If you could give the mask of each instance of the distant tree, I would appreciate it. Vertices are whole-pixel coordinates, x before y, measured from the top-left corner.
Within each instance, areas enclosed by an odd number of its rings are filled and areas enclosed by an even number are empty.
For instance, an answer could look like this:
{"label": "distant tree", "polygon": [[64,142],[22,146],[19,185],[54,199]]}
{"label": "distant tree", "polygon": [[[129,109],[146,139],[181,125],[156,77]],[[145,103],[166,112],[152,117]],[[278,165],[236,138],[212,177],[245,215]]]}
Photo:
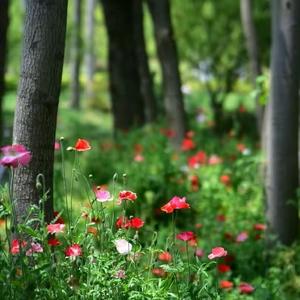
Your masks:
{"label": "distant tree", "polygon": [[161,65],[163,78],[164,103],[169,127],[173,130],[176,134],[172,142],[176,147],[180,146],[182,139],[184,138],[187,127],[186,122],[184,104],[181,89],[181,82],[178,58],[170,11],[170,4],[169,0],[162,0],[158,1],[154,0],[147,0],[150,12],[153,22],[156,42],[158,57]]}
{"label": "distant tree", "polygon": [[[252,80],[255,87],[256,81],[258,76],[260,76],[262,72],[259,52],[259,48],[257,34],[255,25],[254,21],[253,10],[253,0],[240,0],[241,19],[246,42],[246,46],[250,62],[252,75]],[[259,133],[261,133],[262,128],[264,111],[264,107],[259,103],[259,99],[257,96],[256,103],[256,107],[257,125]]]}
{"label": "distant tree", "polygon": [[299,99],[300,44],[300,2],[297,0],[274,0],[272,3],[272,34],[273,40],[271,58],[271,94],[269,106],[268,127],[269,131],[267,136],[269,140],[267,148],[268,149],[267,170],[267,190],[268,206],[267,215],[271,231],[276,234],[280,241],[285,244],[291,244],[298,236],[298,227],[299,223],[297,197],[296,191],[299,186],[298,139]]}
{"label": "distant tree", "polygon": [[124,1],[116,0],[102,0],[109,43],[109,63],[110,89],[114,119],[114,128],[117,130],[127,130],[133,127],[144,124],[145,119],[144,114],[144,105],[140,87],[140,78],[139,74],[137,53],[135,47],[135,35],[133,11],[133,0]]}
{"label": "distant tree", "polygon": [[67,0],[46,0],[40,1],[26,0],[25,20],[21,72],[18,90],[13,133],[13,143],[24,145],[32,154],[32,160],[28,166],[15,169],[13,180],[13,192],[17,221],[21,222],[26,215],[31,204],[39,204],[41,193],[36,186],[36,178],[39,173],[43,174],[45,178],[45,188],[48,194],[46,205],[46,217],[48,221],[51,217],[53,212],[53,174],[54,148],[57,113],[59,99],[64,53],[67,10]]}
{"label": "distant tree", "polygon": [[143,98],[145,109],[145,116],[146,122],[153,122],[156,118],[157,114],[156,101],[154,94],[153,85],[153,79],[150,70],[148,62],[148,56],[146,50],[145,40],[144,36],[143,13],[143,0],[134,0],[133,3],[134,28],[135,40],[135,48],[137,52],[138,65],[141,84],[141,91]]}
{"label": "distant tree", "polygon": [[94,46],[95,24],[95,16],[96,0],[87,0],[86,9],[86,36],[85,43],[86,47],[85,56],[86,74],[87,78],[86,90],[87,98],[90,99],[94,99],[94,84],[95,62],[95,51]]}
{"label": "distant tree", "polygon": [[73,16],[72,36],[71,51],[72,55],[71,60],[71,101],[70,106],[75,109],[80,109],[80,70],[82,58],[82,42],[81,35],[82,11],[81,13],[82,7],[82,0],[74,0],[73,3],[73,9],[74,7]]}
{"label": "distant tree", "polygon": [[5,90],[5,70],[6,62],[7,40],[7,32],[9,20],[8,12],[9,4],[9,0],[2,0],[4,1],[0,1],[0,143],[2,142],[3,130],[3,113],[2,108],[3,104],[3,98]]}

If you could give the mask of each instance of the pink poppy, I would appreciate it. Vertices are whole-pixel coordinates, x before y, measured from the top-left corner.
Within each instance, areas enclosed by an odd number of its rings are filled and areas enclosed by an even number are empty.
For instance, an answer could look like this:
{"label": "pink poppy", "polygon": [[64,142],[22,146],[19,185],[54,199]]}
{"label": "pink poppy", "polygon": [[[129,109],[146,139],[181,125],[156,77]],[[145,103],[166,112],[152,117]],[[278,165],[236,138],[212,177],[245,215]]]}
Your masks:
{"label": "pink poppy", "polygon": [[211,252],[208,256],[209,259],[211,259],[223,257],[227,255],[227,251],[222,247],[215,247],[217,248],[213,248]]}
{"label": "pink poppy", "polygon": [[152,270],[152,274],[157,277],[164,277],[168,274],[163,270],[165,269],[159,268],[153,268]]}
{"label": "pink poppy", "polygon": [[95,193],[96,197],[96,200],[99,202],[106,202],[111,201],[114,199],[111,196],[110,192],[102,188],[98,189],[97,189]]}
{"label": "pink poppy", "polygon": [[204,251],[202,249],[198,248],[195,250],[195,256],[199,257],[199,258],[204,256]]}
{"label": "pink poppy", "polygon": [[260,231],[265,231],[266,229],[266,225],[265,224],[261,224],[257,223],[259,224],[254,224],[253,227],[255,230]]}
{"label": "pink poppy", "polygon": [[248,233],[244,231],[245,232],[242,232],[239,234],[238,235],[236,238],[236,242],[240,243],[246,241],[248,238]]}
{"label": "pink poppy", "polygon": [[33,243],[35,242],[31,243],[31,248],[26,251],[26,256],[30,256],[34,253],[42,253],[43,251],[43,247],[38,243]]}
{"label": "pink poppy", "polygon": [[75,244],[72,245],[66,248],[65,253],[66,256],[69,257],[74,258],[78,256],[81,256],[82,255],[82,251],[80,245],[75,243]]}
{"label": "pink poppy", "polygon": [[175,210],[173,209],[183,209],[190,208],[190,206],[187,202],[186,204],[186,197],[183,197],[181,198],[177,196],[174,196],[167,204],[162,207],[161,206],[161,210],[167,213],[171,213]]}
{"label": "pink poppy", "polygon": [[208,164],[211,165],[215,165],[219,164],[223,162],[222,159],[223,158],[221,158],[217,155],[211,155],[208,160]]}
{"label": "pink poppy", "polygon": [[63,232],[65,227],[65,224],[62,224],[58,223],[56,224],[49,224],[47,227],[47,229],[48,233],[52,234],[59,233]]}
{"label": "pink poppy", "polygon": [[196,238],[195,234],[193,232],[189,231],[185,232],[183,232],[176,235],[176,238],[183,241],[189,241]]}
{"label": "pink poppy", "polygon": [[144,156],[138,153],[138,155],[137,153],[134,157],[134,161],[136,162],[140,162],[144,161]]}
{"label": "pink poppy", "polygon": [[250,294],[255,290],[253,286],[248,283],[244,282],[239,285],[239,289],[240,293],[245,294]]}
{"label": "pink poppy", "polygon": [[24,166],[28,165],[31,160],[32,157],[30,152],[23,145],[15,144],[16,145],[6,146],[2,147],[1,150],[3,155],[0,161],[0,164],[4,166],[5,167],[9,167],[16,168],[19,166]]}
{"label": "pink poppy", "polygon": [[56,151],[60,150],[60,143],[56,141],[55,140],[54,146],[54,150],[58,150]]}

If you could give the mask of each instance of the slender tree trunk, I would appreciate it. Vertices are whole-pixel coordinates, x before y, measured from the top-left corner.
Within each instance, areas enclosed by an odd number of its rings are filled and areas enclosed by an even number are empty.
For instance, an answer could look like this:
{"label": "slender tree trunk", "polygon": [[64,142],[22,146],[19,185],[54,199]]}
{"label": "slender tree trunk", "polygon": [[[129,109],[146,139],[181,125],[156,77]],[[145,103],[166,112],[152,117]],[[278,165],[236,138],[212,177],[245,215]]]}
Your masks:
{"label": "slender tree trunk", "polygon": [[170,128],[175,131],[176,135],[173,139],[174,146],[179,147],[183,138],[184,138],[186,130],[186,123],[183,98],[181,91],[181,83],[176,45],[173,33],[170,11],[170,5],[169,0],[148,0],[148,4],[153,21],[158,55],[161,65],[163,77],[164,93],[164,101],[166,114]]}
{"label": "slender tree trunk", "polygon": [[138,126],[144,124],[144,108],[143,101],[140,89],[140,80],[138,68],[138,61],[135,46],[134,31],[133,4],[133,0],[102,0],[109,42],[109,61],[110,83],[110,88],[114,118],[114,126],[116,130],[127,130],[134,126]]}
{"label": "slender tree trunk", "polygon": [[14,123],[13,140],[14,144],[23,144],[32,154],[32,159],[29,165],[15,170],[13,181],[13,195],[15,203],[17,222],[21,222],[26,215],[31,204],[38,204],[41,194],[37,189],[36,182],[37,175],[41,173],[45,179],[45,187],[48,197],[45,208],[47,221],[52,217],[53,209],[53,174],[54,148],[57,113],[59,99],[64,53],[67,10],[67,0],[46,0],[40,1],[26,0],[26,6],[22,61]]}
{"label": "slender tree trunk", "polygon": [[153,86],[153,81],[148,62],[148,56],[146,50],[144,35],[143,14],[143,4],[142,0],[133,0],[133,10],[135,25],[134,27],[135,31],[135,44],[137,53],[139,73],[141,82],[141,91],[143,98],[145,109],[145,115],[146,121],[150,123],[155,121],[157,115],[156,100],[154,95]]}
{"label": "slender tree trunk", "polygon": [[94,15],[96,6],[96,0],[87,0],[86,17],[86,55],[85,59],[86,63],[86,71],[87,81],[86,90],[87,98],[90,99],[94,99],[94,84],[95,62],[94,44],[95,24],[95,19]]}
{"label": "slender tree trunk", "polygon": [[81,44],[82,46],[81,37],[81,0],[74,0],[73,4],[74,8],[73,17],[74,17],[73,22],[72,34],[73,34],[72,38],[71,53],[72,51],[71,74],[71,105],[70,103],[71,108],[78,109],[80,108],[80,70],[82,54],[82,50]]}
{"label": "slender tree trunk", "polygon": [[271,93],[269,117],[269,136],[270,140],[268,149],[267,182],[268,210],[267,215],[271,230],[276,234],[281,242],[285,244],[290,244],[297,238],[299,221],[298,218],[298,207],[296,199],[296,191],[298,187],[298,128],[299,106],[299,78],[300,56],[300,2],[297,0],[274,0],[272,3],[273,40],[271,60]]}
{"label": "slender tree trunk", "polygon": [[[261,75],[262,71],[261,72],[261,67],[259,55],[259,49],[257,36],[254,22],[253,13],[253,0],[240,0],[241,17],[243,28],[244,33],[246,41],[246,46],[250,62],[252,74],[252,80],[255,87],[256,83],[256,78]],[[256,107],[257,125],[259,134],[261,134],[263,129],[264,108],[259,102],[256,98]]]}
{"label": "slender tree trunk", "polygon": [[2,143],[3,131],[4,124],[3,119],[3,99],[5,91],[5,70],[6,62],[7,40],[7,32],[9,20],[8,12],[9,4],[9,0],[3,0],[1,1],[0,2],[0,144]]}

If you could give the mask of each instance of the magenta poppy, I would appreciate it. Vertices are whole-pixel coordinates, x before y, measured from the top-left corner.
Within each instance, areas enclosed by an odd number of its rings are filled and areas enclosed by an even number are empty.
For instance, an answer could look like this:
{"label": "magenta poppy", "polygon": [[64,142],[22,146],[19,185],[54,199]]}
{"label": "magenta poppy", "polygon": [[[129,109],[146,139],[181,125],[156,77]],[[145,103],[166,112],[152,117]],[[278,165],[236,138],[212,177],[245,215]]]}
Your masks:
{"label": "magenta poppy", "polygon": [[222,247],[215,247],[217,248],[213,248],[211,252],[208,256],[209,259],[211,259],[223,257],[227,255],[227,251]]}
{"label": "magenta poppy", "polygon": [[81,256],[82,255],[82,251],[80,245],[78,244],[74,244],[70,246],[65,250],[65,255],[68,257],[74,258],[78,256]]}
{"label": "magenta poppy", "polygon": [[188,232],[183,232],[176,235],[176,238],[183,241],[189,241],[195,239],[196,239],[196,237],[194,233],[190,231],[186,231]]}
{"label": "magenta poppy", "polygon": [[1,150],[3,155],[0,161],[0,164],[4,166],[5,167],[9,167],[16,168],[19,166],[24,166],[28,165],[32,157],[30,152],[23,145],[15,144],[16,145],[6,146],[2,147]]}

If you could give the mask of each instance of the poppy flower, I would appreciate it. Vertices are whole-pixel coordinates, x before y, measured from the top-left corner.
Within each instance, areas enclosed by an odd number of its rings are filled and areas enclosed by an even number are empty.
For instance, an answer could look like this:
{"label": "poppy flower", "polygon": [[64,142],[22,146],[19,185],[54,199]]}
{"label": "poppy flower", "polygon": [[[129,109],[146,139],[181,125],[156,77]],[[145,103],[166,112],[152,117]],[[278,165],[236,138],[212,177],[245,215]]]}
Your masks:
{"label": "poppy flower", "polygon": [[11,244],[11,248],[10,253],[14,255],[19,253],[20,251],[20,247],[24,247],[28,244],[24,241],[20,241],[16,239],[13,239]]}
{"label": "poppy flower", "polygon": [[160,253],[158,257],[159,260],[165,262],[169,263],[170,262],[172,261],[172,255],[167,251],[163,251],[165,252]]}
{"label": "poppy flower", "polygon": [[188,245],[192,247],[196,247],[197,245],[197,240],[198,239],[194,238],[188,241]]}
{"label": "poppy flower", "polygon": [[248,233],[244,231],[237,235],[236,240],[236,242],[240,243],[246,241],[248,238]]}
{"label": "poppy flower", "polygon": [[261,224],[257,223],[259,224],[254,224],[253,227],[255,230],[260,231],[265,231],[266,229],[266,225],[265,224]]}
{"label": "poppy flower", "polygon": [[188,151],[194,149],[196,146],[193,140],[189,138],[184,138],[186,139],[183,139],[181,146],[181,150],[184,151]]}
{"label": "poppy flower", "polygon": [[129,227],[130,226],[130,222],[129,222],[128,218],[121,216],[119,217],[117,218],[119,219],[117,219],[115,224],[118,229],[122,228],[126,228],[125,229]]}
{"label": "poppy flower", "polygon": [[99,202],[106,202],[111,201],[114,199],[111,196],[110,192],[102,188],[97,189],[95,193],[97,202],[98,201]]}
{"label": "poppy flower", "polygon": [[119,200],[120,202],[126,200],[133,201],[137,199],[137,197],[136,193],[134,193],[130,191],[120,191],[119,196]]}
{"label": "poppy flower", "polygon": [[228,265],[224,264],[219,264],[217,267],[217,268],[220,273],[225,273],[230,271],[231,269],[232,268]]}
{"label": "poppy flower", "polygon": [[49,224],[47,227],[47,229],[48,233],[52,234],[59,233],[63,232],[65,227],[65,224],[62,224],[58,223],[56,224]]}
{"label": "poppy flower", "polygon": [[79,138],[76,143],[74,149],[79,152],[82,152],[87,151],[91,149],[90,143],[86,140],[85,139],[81,139]]}
{"label": "poppy flower", "polygon": [[48,245],[51,246],[59,246],[61,244],[59,240],[55,238],[52,238],[48,239]]}
{"label": "poppy flower", "polygon": [[245,294],[250,294],[255,290],[253,286],[248,283],[244,282],[239,285],[239,289],[240,293]]}
{"label": "poppy flower", "polygon": [[221,280],[219,284],[219,287],[222,289],[226,289],[224,290],[228,289],[231,289],[233,287],[233,283],[230,281],[225,280]]}
{"label": "poppy flower", "polygon": [[30,256],[34,253],[42,253],[43,251],[43,247],[38,243],[33,243],[35,242],[31,243],[31,248],[26,251],[26,256]]}
{"label": "poppy flower", "polygon": [[209,259],[211,259],[223,257],[227,255],[227,251],[222,247],[215,247],[217,248],[213,248],[211,252],[208,256]]}
{"label": "poppy flower", "polygon": [[132,246],[127,240],[123,239],[118,239],[115,241],[115,245],[118,252],[122,255],[126,255],[131,252],[132,248]]}
{"label": "poppy flower", "polygon": [[199,258],[204,256],[204,252],[203,249],[197,248],[195,251],[195,256],[199,257]]}
{"label": "poppy flower", "polygon": [[190,208],[190,206],[187,202],[186,204],[186,197],[183,197],[181,198],[177,196],[174,196],[167,204],[162,207],[161,206],[161,210],[167,213],[171,213],[175,210],[173,209],[183,209]]}
{"label": "poppy flower", "polygon": [[131,219],[130,218],[129,225],[130,228],[139,229],[144,226],[144,221],[141,219],[137,217],[135,217]]}
{"label": "poppy flower", "polygon": [[201,165],[205,164],[207,159],[206,153],[203,151],[199,151],[194,155],[189,158],[188,159],[188,166],[191,168],[197,168]]}
{"label": "poppy flower", "polygon": [[194,175],[190,176],[190,182],[192,191],[196,192],[197,191],[199,190],[200,182],[199,177],[197,175]]}
{"label": "poppy flower", "polygon": [[68,247],[67,248],[65,251],[65,255],[68,257],[74,258],[78,256],[81,256],[82,255],[82,251],[80,245],[75,243],[75,244],[72,245]]}
{"label": "poppy flower", "polygon": [[24,166],[28,165],[31,160],[32,157],[30,152],[23,145],[15,144],[16,145],[12,145],[1,147],[1,151],[3,155],[1,159],[0,160],[0,165],[7,167],[17,168],[19,166]]}
{"label": "poppy flower", "polygon": [[196,238],[195,234],[193,232],[189,231],[185,232],[183,232],[176,235],[176,238],[183,241],[189,241]]}
{"label": "poppy flower", "polygon": [[60,143],[56,141],[55,140],[54,146],[54,150],[60,150]]}
{"label": "poppy flower", "polygon": [[220,182],[226,186],[230,186],[231,184],[231,179],[229,175],[221,175],[220,178]]}
{"label": "poppy flower", "polygon": [[126,275],[125,270],[121,269],[119,270],[118,270],[114,276],[116,278],[121,279],[125,279],[126,277]]}
{"label": "poppy flower", "polygon": [[157,277],[164,277],[166,276],[166,272],[161,268],[153,268],[152,270],[152,274]]}
{"label": "poppy flower", "polygon": [[215,165],[219,164],[223,162],[222,158],[221,158],[217,155],[211,155],[208,160],[208,164],[211,165]]}
{"label": "poppy flower", "polygon": [[144,160],[144,156],[140,154],[136,154],[134,157],[134,161],[137,162],[143,162]]}

